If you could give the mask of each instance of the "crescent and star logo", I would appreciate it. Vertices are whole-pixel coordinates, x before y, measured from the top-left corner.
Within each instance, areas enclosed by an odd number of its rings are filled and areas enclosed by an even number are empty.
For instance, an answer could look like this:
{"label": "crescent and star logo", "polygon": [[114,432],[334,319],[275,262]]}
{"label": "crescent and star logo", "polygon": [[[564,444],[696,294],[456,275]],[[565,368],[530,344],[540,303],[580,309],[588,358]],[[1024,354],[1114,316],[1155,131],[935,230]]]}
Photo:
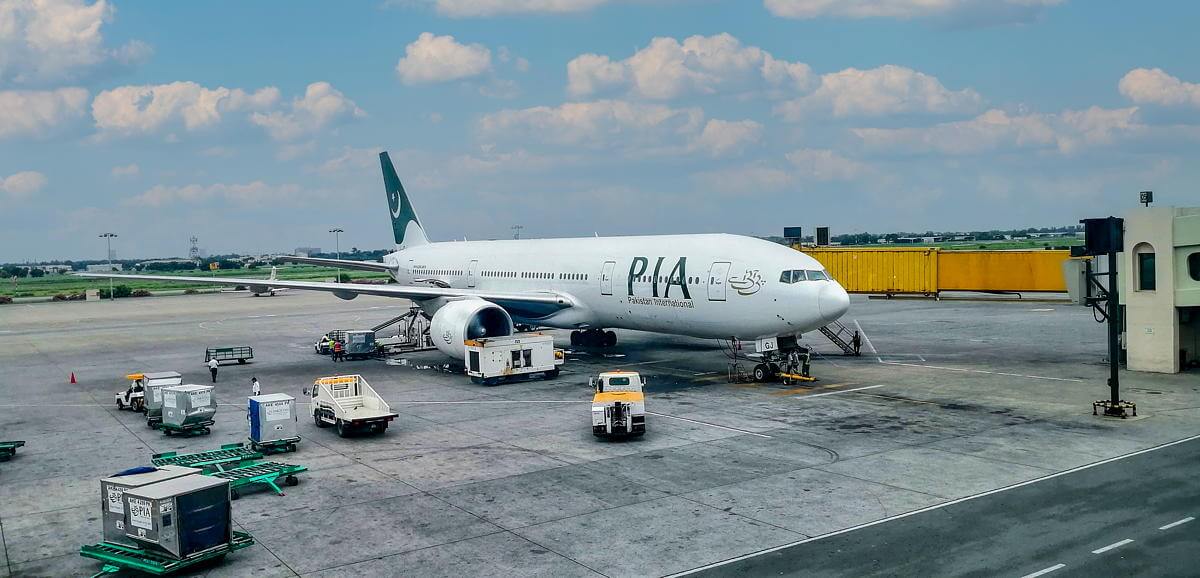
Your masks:
{"label": "crescent and star logo", "polygon": [[398,191],[389,191],[388,194],[389,204],[392,210],[392,214],[393,218],[398,218],[400,215],[402,207],[402,202]]}

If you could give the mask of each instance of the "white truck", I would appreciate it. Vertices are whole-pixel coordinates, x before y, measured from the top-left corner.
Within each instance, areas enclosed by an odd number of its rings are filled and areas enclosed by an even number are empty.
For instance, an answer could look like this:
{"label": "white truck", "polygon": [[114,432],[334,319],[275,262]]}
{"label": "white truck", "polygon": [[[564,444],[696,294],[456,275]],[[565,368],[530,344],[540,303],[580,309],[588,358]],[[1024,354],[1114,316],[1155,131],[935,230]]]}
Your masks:
{"label": "white truck", "polygon": [[559,368],[564,362],[565,358],[563,350],[554,348],[553,336],[541,333],[518,333],[510,336],[465,340],[466,354],[466,372],[475,384],[494,385],[503,381],[531,376],[540,373],[544,379],[555,379],[559,374]]}
{"label": "white truck", "polygon": [[593,434],[598,437],[643,436],[646,429],[646,415],[643,390],[645,379],[635,372],[623,371],[610,371],[590,379],[590,384],[595,391],[591,409],[591,420]]}
{"label": "white truck", "polygon": [[380,434],[387,429],[389,422],[398,417],[397,413],[392,412],[389,405],[376,393],[360,374],[318,378],[311,389],[311,398],[310,410],[316,426],[322,428],[332,425],[336,427],[339,436],[346,437],[352,433],[367,431]]}

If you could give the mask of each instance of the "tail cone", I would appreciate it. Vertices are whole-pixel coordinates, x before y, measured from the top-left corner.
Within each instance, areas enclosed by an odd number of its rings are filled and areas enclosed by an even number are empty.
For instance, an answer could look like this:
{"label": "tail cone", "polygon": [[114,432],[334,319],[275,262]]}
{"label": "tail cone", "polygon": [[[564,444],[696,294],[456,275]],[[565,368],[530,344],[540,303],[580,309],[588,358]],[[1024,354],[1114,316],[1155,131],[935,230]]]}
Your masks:
{"label": "tail cone", "polygon": [[78,383],[77,382],[74,372],[71,372],[70,377],[70,382],[68,383],[74,384]]}

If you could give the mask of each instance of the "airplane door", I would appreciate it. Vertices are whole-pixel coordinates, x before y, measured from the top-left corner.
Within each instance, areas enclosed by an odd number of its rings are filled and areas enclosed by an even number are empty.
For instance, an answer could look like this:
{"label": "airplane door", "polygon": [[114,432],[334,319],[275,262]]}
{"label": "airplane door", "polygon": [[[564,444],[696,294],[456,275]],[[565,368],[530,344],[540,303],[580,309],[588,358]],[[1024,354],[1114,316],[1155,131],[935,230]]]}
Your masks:
{"label": "airplane door", "polygon": [[474,288],[476,285],[476,271],[478,267],[478,260],[471,260],[468,266],[467,275],[467,284],[468,288]]}
{"label": "airplane door", "polygon": [[615,261],[606,261],[603,266],[601,277],[601,291],[602,295],[612,295],[612,291],[614,271],[616,265]]}
{"label": "airplane door", "polygon": [[711,301],[726,301],[726,282],[731,263],[727,262],[714,262],[710,268],[708,288],[708,299]]}

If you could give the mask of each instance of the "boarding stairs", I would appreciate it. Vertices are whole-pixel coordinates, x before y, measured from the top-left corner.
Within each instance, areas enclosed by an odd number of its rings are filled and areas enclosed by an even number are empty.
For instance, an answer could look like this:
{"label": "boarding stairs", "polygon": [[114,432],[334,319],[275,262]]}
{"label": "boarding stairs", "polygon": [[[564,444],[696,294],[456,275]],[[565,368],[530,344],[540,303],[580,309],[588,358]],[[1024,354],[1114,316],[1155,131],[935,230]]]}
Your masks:
{"label": "boarding stairs", "polygon": [[844,355],[855,356],[860,355],[855,350],[851,343],[853,339],[854,331],[843,324],[836,320],[817,329],[830,340],[835,345],[842,350]]}

